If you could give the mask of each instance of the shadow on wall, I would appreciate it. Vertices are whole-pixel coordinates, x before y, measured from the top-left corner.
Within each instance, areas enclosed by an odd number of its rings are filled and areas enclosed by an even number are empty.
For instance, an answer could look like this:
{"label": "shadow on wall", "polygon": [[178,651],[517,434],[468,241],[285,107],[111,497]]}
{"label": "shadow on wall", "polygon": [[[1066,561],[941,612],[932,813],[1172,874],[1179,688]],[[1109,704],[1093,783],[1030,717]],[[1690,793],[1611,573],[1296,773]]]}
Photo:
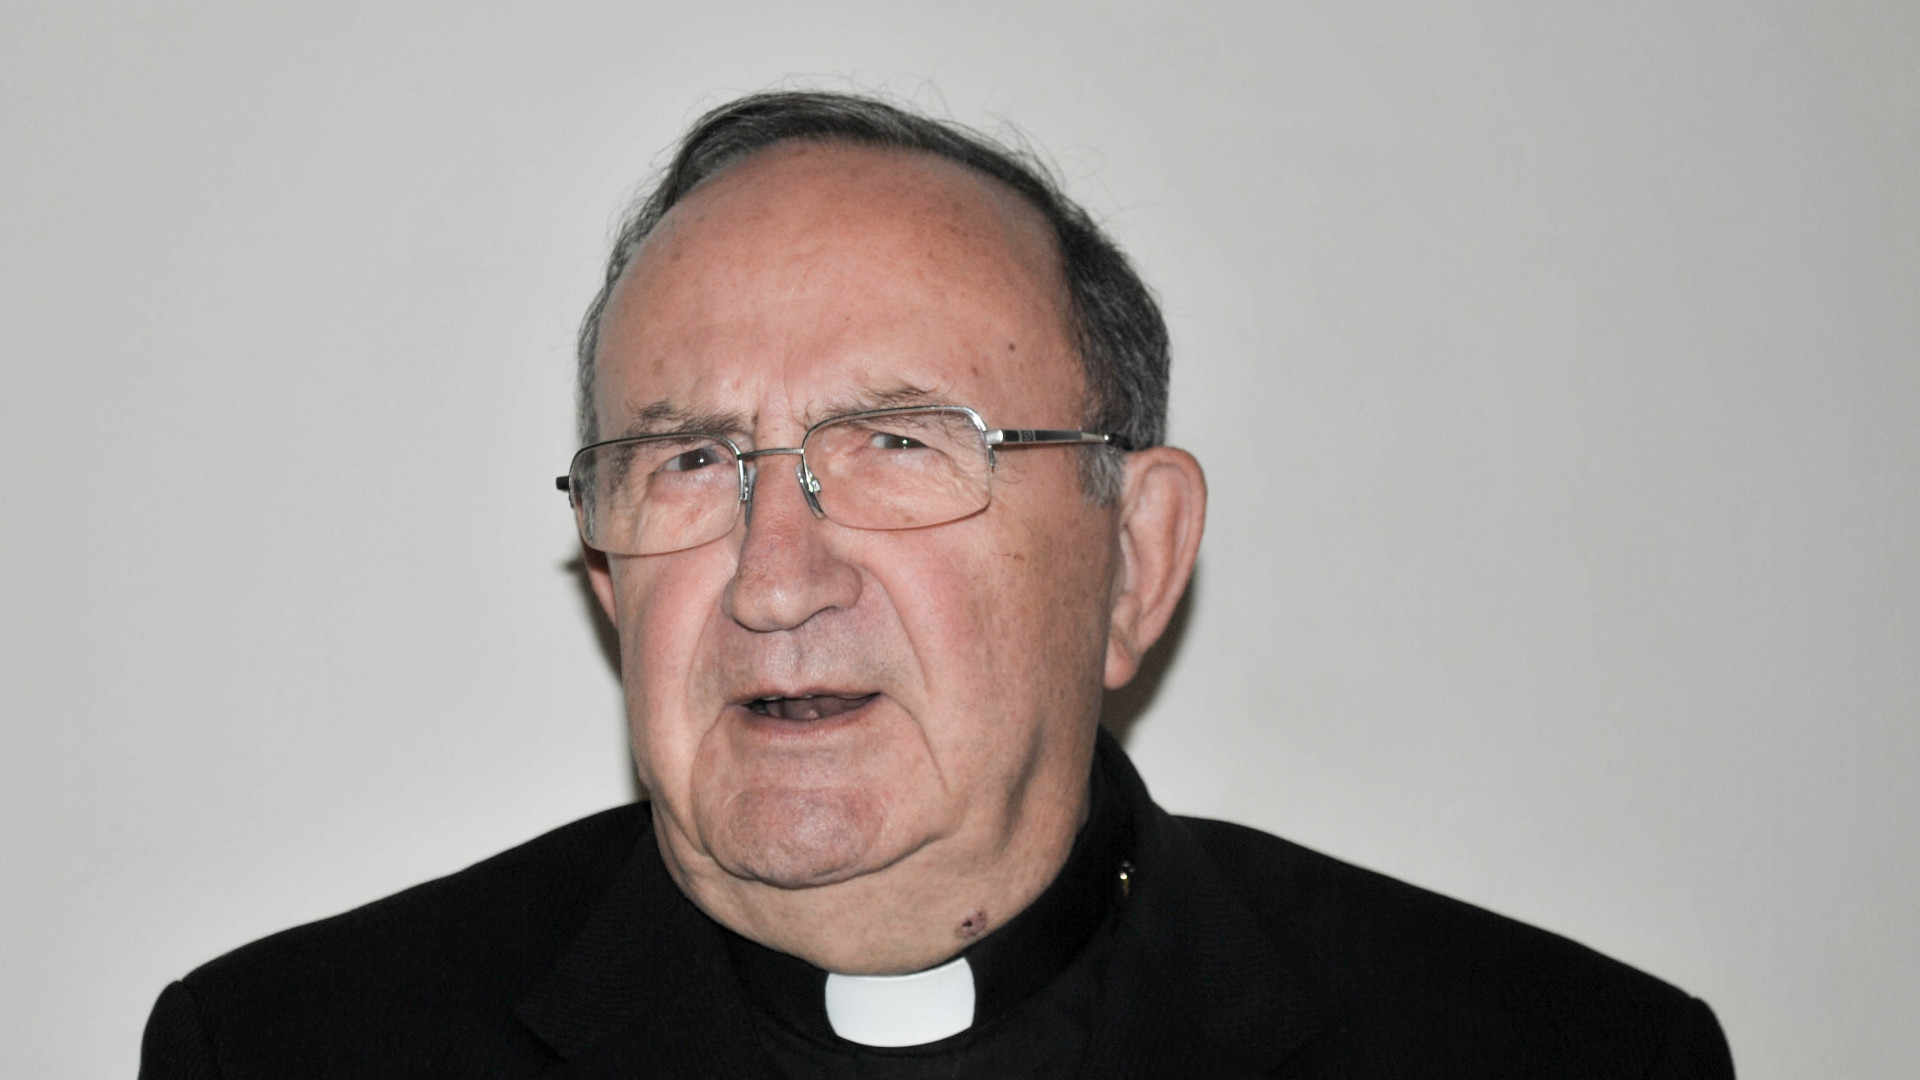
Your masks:
{"label": "shadow on wall", "polygon": [[[1185,636],[1194,595],[1198,587],[1200,569],[1196,567],[1193,577],[1172,614],[1167,628],[1161,639],[1148,653],[1134,679],[1126,686],[1106,694],[1103,700],[1100,721],[1125,746],[1135,725],[1157,696],[1160,685]],[[592,589],[583,558],[577,555],[562,564],[561,569],[572,578],[585,616],[593,627],[602,658],[617,681],[620,674],[620,654],[617,631],[601,607]],[[645,788],[630,770],[635,800],[644,800],[649,797]]]}

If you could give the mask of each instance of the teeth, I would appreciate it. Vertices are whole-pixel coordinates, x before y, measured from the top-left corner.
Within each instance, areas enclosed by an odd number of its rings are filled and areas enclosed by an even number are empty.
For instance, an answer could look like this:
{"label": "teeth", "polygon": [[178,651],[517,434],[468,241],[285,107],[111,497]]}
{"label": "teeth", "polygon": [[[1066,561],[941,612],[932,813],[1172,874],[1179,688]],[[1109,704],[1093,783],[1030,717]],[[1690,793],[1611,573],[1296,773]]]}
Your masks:
{"label": "teeth", "polygon": [[873,699],[874,694],[847,696],[828,694],[807,694],[796,696],[772,695],[752,700],[747,706],[751,712],[777,719],[793,721],[808,721],[828,718],[860,708]]}

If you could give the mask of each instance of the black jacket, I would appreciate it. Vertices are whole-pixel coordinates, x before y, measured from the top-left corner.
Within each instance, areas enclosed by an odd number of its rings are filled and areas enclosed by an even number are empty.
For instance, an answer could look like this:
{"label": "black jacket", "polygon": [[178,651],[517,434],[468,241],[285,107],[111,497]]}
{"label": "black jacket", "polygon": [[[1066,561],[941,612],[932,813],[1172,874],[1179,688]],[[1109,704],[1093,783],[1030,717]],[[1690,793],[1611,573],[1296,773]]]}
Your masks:
{"label": "black jacket", "polygon": [[[1097,767],[1116,781],[1133,819],[1133,885],[1119,922],[1090,1053],[1079,1074],[1088,1078],[1415,1077],[1731,1077],[1727,1047],[1709,1008],[1681,991],[1560,937],[1381,876],[1239,825],[1170,816],[1153,804],[1119,746],[1103,736]],[[143,1045],[142,1080],[350,1078],[737,1078],[769,1075],[718,929],[676,890],[657,852],[645,803],[590,816],[465,870],[333,918],[284,932],[214,960],[166,989],[151,1015]]]}

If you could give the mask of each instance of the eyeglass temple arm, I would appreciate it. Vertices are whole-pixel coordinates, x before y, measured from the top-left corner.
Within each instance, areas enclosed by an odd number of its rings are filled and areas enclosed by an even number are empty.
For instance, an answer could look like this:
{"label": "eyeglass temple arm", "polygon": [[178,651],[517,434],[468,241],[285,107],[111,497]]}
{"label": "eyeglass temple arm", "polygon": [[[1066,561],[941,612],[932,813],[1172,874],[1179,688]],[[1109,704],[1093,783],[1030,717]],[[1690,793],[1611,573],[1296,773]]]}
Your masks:
{"label": "eyeglass temple arm", "polygon": [[1012,447],[1028,445],[1092,444],[1097,445],[1112,445],[1122,450],[1131,450],[1130,441],[1120,434],[1057,429],[997,429],[984,432],[986,444],[996,447]]}

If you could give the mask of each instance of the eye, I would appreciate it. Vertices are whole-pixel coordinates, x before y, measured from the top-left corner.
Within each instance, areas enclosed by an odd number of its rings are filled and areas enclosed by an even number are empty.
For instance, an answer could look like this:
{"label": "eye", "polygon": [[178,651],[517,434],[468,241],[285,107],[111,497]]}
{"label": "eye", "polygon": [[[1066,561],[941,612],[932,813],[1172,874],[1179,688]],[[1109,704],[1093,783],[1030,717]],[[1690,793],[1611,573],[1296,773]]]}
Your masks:
{"label": "eye", "polygon": [[926,444],[916,439],[906,436],[892,433],[876,432],[870,438],[869,445],[876,449],[889,450],[901,450],[926,448]]}
{"label": "eye", "polygon": [[716,448],[711,446],[707,446],[681,453],[667,459],[660,467],[663,472],[691,472],[706,468],[723,464],[724,460]]}

